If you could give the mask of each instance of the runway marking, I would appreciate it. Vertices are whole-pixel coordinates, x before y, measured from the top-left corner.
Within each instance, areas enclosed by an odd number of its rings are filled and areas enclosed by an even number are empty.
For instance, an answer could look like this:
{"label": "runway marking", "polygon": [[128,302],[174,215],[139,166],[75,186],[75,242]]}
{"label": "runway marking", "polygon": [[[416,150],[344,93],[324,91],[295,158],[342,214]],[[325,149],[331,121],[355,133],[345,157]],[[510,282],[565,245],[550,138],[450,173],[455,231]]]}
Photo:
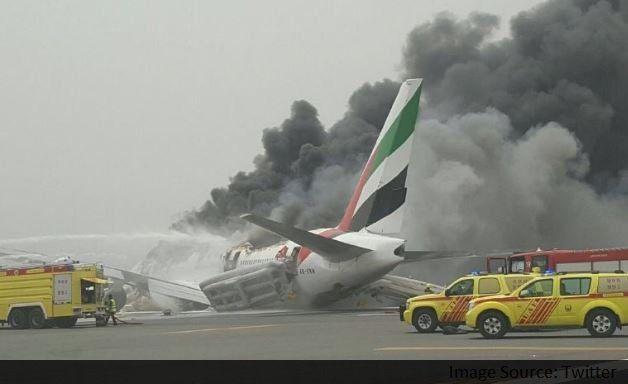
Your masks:
{"label": "runway marking", "polygon": [[266,324],[268,325],[263,325],[241,326],[227,327],[215,328],[197,329],[193,330],[177,331],[166,332],[163,334],[184,334],[201,332],[224,331],[234,330],[255,329],[261,328],[276,327],[280,324]]}
{"label": "runway marking", "polygon": [[419,351],[423,350],[428,351],[441,350],[445,351],[466,350],[522,350],[545,351],[628,351],[628,347],[541,347],[537,346],[523,347],[516,347],[497,346],[493,347],[391,347],[375,348],[374,351],[410,351],[414,350]]}

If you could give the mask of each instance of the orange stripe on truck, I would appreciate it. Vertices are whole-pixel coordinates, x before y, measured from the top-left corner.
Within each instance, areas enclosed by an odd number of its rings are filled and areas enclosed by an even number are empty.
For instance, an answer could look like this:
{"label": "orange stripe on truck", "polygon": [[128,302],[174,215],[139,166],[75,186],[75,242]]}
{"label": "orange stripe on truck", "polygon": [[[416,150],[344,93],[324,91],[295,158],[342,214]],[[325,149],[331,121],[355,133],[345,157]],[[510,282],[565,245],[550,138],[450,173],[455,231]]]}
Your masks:
{"label": "orange stripe on truck", "polygon": [[537,309],[536,308],[534,316],[530,319],[530,323],[533,324],[537,324],[543,322],[541,321],[545,314],[550,308],[552,304],[551,299],[541,299],[541,303]]}
{"label": "orange stripe on truck", "polygon": [[560,302],[560,299],[556,298],[552,301],[550,308],[546,311],[546,312],[544,316],[540,321],[542,323],[546,323],[549,318],[554,311],[556,309]]}

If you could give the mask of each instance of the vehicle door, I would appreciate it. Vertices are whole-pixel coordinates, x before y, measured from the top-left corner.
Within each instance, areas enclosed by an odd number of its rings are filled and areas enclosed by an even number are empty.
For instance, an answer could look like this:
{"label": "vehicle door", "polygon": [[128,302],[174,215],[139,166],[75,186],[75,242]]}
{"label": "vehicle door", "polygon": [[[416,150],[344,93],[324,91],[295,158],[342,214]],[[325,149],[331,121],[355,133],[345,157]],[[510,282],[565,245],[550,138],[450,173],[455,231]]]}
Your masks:
{"label": "vehicle door", "polygon": [[301,250],[301,246],[295,246],[292,250],[289,256],[286,260],[286,265],[288,273],[292,275],[296,275],[297,273],[297,267],[298,255]]}
{"label": "vehicle door", "polygon": [[576,324],[577,322],[578,315],[587,303],[591,287],[591,277],[561,277],[559,280],[559,293],[560,301],[555,311],[555,315],[560,324],[565,325]]}
{"label": "vehicle door", "polygon": [[623,312],[621,316],[625,319],[628,318],[628,276],[624,274],[625,275],[597,276],[597,288],[595,291],[595,281],[593,291],[611,300],[618,305],[619,309]]}
{"label": "vehicle door", "polygon": [[483,296],[495,295],[499,294],[502,290],[499,279],[496,277],[483,277],[478,280],[478,296],[482,297]]}
{"label": "vehicle door", "polygon": [[551,316],[557,306],[560,299],[554,295],[555,278],[546,278],[544,279],[534,280],[526,285],[518,294],[517,299],[510,302],[515,320],[515,325],[519,326],[538,325],[551,325],[556,323],[556,318]]}
{"label": "vehicle door", "polygon": [[469,301],[477,295],[477,287],[475,287],[475,280],[472,278],[466,278],[455,283],[446,290],[445,294],[449,300],[444,301],[443,305],[442,314],[439,320],[443,322],[463,322],[465,313],[466,313]]}
{"label": "vehicle door", "polygon": [[225,272],[236,268],[238,259],[239,259],[241,253],[240,249],[234,253],[234,251],[228,251],[225,256],[224,266],[224,270]]}

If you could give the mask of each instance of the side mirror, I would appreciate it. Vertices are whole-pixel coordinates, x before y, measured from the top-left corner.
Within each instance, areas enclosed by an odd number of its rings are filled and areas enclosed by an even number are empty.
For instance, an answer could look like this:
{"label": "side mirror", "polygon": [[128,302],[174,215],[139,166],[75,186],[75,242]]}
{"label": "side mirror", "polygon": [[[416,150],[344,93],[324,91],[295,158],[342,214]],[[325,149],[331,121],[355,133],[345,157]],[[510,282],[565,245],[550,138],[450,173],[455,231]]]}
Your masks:
{"label": "side mirror", "polygon": [[530,291],[527,289],[525,289],[521,291],[519,295],[521,297],[525,297],[530,295]]}
{"label": "side mirror", "polygon": [[450,292],[451,293],[449,289],[446,289],[444,292],[445,296],[450,296]]}

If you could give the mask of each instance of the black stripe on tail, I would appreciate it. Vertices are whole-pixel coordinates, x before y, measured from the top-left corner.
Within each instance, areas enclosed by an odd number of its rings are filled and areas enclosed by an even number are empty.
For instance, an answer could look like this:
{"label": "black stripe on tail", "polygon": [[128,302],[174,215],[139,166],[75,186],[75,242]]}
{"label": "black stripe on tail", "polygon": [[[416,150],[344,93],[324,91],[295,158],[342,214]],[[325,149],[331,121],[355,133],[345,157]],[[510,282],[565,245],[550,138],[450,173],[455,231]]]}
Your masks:
{"label": "black stripe on tail", "polygon": [[353,216],[350,228],[353,231],[357,231],[370,225],[377,222],[395,211],[405,202],[407,189],[405,186],[408,166],[406,166],[403,170],[388,183],[377,190],[365,201]]}

